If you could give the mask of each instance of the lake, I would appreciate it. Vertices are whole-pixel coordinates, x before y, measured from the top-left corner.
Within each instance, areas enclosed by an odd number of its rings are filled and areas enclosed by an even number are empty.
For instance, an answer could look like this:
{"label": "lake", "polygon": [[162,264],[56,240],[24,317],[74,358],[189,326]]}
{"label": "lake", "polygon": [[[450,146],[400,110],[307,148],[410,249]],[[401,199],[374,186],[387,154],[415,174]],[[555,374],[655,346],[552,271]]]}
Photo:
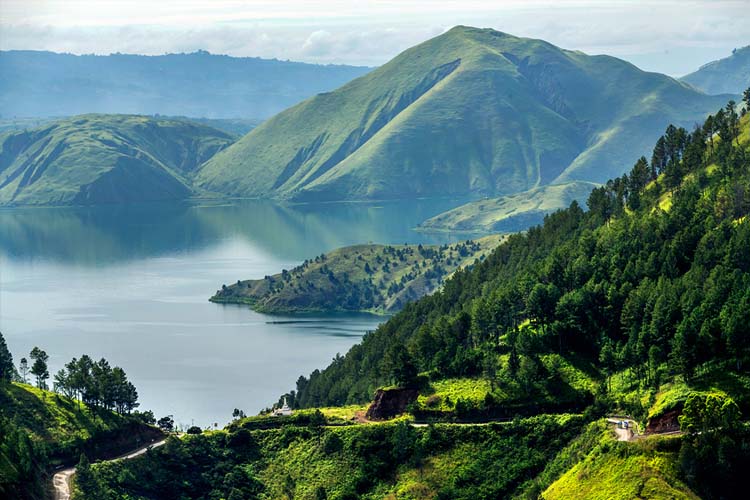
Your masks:
{"label": "lake", "polygon": [[122,367],[139,390],[141,409],[152,409],[157,417],[172,414],[180,425],[225,425],[235,407],[251,415],[272,404],[280,394],[294,388],[298,376],[326,366],[337,353],[343,354],[367,331],[374,329],[384,318],[360,314],[283,317],[258,314],[243,306],[211,304],[207,300],[222,284],[271,274],[338,247],[358,243],[444,243],[467,238],[459,235],[419,233],[411,229],[420,222],[460,203],[457,199],[376,204],[334,204],[285,206],[269,202],[247,201],[225,204],[153,204],[80,208],[29,208],[0,210],[0,326],[16,362],[36,345],[48,352],[51,376],[69,360],[84,353]]}

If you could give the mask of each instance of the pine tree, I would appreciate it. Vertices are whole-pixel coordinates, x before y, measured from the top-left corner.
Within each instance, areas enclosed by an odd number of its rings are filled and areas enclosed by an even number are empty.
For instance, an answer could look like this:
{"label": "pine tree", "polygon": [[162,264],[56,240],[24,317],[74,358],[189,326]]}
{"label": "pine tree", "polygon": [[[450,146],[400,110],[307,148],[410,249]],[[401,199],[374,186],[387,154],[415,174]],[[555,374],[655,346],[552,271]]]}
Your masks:
{"label": "pine tree", "polygon": [[8,349],[4,337],[0,331],[0,382],[9,382],[13,379],[15,372],[12,356]]}

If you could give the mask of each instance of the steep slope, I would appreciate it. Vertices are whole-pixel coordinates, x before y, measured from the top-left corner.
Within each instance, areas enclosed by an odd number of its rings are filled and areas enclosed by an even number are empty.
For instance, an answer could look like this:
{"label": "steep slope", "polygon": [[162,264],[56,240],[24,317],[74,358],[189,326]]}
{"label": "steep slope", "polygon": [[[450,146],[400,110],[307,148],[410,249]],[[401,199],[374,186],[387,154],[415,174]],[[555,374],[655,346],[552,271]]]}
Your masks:
{"label": "steep slope", "polygon": [[0,108],[4,117],[19,116],[67,116],[88,113],[115,113],[179,115],[213,118],[266,118],[319,92],[328,91],[368,72],[371,68],[333,65],[318,65],[257,58],[239,58],[199,51],[194,53],[151,56],[123,54],[97,55],[79,55],[34,51],[0,51]]}
{"label": "steep slope", "polygon": [[474,201],[435,216],[420,224],[419,229],[427,231],[513,232],[525,229],[532,225],[541,223],[545,215],[557,210],[567,208],[572,201],[584,202],[596,184],[582,181],[575,181],[569,183],[549,185],[536,188],[523,192],[496,198]]}
{"label": "steep slope", "polygon": [[735,49],[729,57],[707,63],[696,71],[680,79],[709,94],[720,94],[725,93],[740,94],[750,86],[750,45],[739,49]]}
{"label": "steep slope", "polygon": [[201,125],[181,120],[166,120],[134,115],[83,115],[41,126],[33,130],[10,132],[0,136],[0,205],[21,204],[84,204],[183,199],[191,194],[190,180],[198,166],[217,152],[231,144],[233,139],[229,134]]}
{"label": "steep slope", "polygon": [[633,154],[644,152],[670,121],[689,126],[723,104],[722,100],[705,95],[664,75],[643,72],[625,62],[608,56],[592,56],[560,49],[543,41],[519,38],[487,29],[459,27],[408,50],[385,65],[335,91],[318,95],[272,118],[207,163],[197,180],[209,190],[240,196],[293,198],[301,201],[374,199],[461,194],[497,195],[519,192],[550,183],[580,180],[600,182],[625,170]]}

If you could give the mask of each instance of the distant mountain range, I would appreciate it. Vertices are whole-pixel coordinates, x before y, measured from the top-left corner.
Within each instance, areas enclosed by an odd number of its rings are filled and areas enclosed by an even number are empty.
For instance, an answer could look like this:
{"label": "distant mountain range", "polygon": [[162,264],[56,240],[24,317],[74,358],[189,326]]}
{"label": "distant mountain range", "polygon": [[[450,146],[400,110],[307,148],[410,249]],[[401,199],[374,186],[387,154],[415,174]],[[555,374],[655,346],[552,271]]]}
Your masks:
{"label": "distant mountain range", "polygon": [[750,45],[742,48],[735,49],[730,56],[704,65],[698,70],[683,77],[682,80],[709,94],[720,94],[725,93],[740,94],[750,86]]}
{"label": "distant mountain range", "polygon": [[62,205],[174,200],[183,199],[193,195],[192,178],[200,165],[213,155],[233,142],[234,137],[227,133],[203,125],[182,120],[172,120],[130,115],[84,115],[46,124],[33,130],[9,132],[0,136],[0,205]]}
{"label": "distant mountain range", "polygon": [[70,112],[79,108],[146,108],[152,113],[200,116],[257,116],[316,92],[357,77],[336,90],[315,95],[263,122],[246,118],[202,120],[207,127],[181,117],[118,115],[88,115],[50,122],[9,120],[9,127],[39,125],[33,129],[0,134],[0,204],[84,204],[179,199],[197,196],[270,198],[305,202],[400,199],[419,197],[488,197],[427,221],[422,229],[503,231],[519,229],[575,199],[582,200],[590,186],[629,170],[633,156],[644,155],[669,123],[689,127],[725,104],[727,96],[710,96],[681,81],[660,74],[645,72],[619,59],[564,50],[541,40],[519,38],[492,30],[460,26],[408,50],[378,69],[300,64],[197,53],[162,56],[78,56],[22,51],[0,52],[0,103],[3,114],[32,101],[25,114]]}
{"label": "distant mountain range", "polygon": [[0,51],[0,118],[25,117],[66,116],[90,113],[158,114],[214,118],[266,118],[317,93],[331,90],[369,71],[366,67],[320,65],[256,58],[239,58],[205,52],[151,56],[120,54],[104,55],[77,55],[35,51]]}
{"label": "distant mountain range", "polygon": [[550,184],[575,181],[602,182],[631,168],[633,155],[645,154],[669,123],[689,127],[722,106],[727,99],[709,96],[665,75],[645,72],[626,62],[609,56],[591,56],[575,51],[564,50],[541,40],[519,38],[492,30],[460,26],[408,50],[386,64],[336,90],[313,97],[273,117],[209,161],[195,179],[206,190],[234,196],[281,198],[303,201],[364,200],[458,195],[495,196],[520,192]]}

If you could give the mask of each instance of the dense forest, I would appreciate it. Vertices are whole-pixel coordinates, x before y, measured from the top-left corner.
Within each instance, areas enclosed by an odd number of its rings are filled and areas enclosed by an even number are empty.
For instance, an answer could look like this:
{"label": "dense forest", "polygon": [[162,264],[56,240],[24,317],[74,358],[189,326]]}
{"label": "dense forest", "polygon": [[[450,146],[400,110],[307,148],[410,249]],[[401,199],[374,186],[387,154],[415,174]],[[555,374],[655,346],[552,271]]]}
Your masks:
{"label": "dense forest", "polygon": [[434,378],[469,376],[516,379],[533,376],[539,354],[551,352],[592,361],[604,374],[625,371],[642,384],[657,387],[664,376],[679,374],[689,380],[707,363],[723,363],[731,370],[746,370],[750,347],[750,220],[750,170],[748,166],[748,116],[740,117],[734,101],[691,131],[670,126],[656,144],[651,161],[641,157],[630,172],[591,192],[586,212],[576,203],[545,218],[544,224],[511,237],[474,269],[457,272],[438,293],[410,305],[325,369],[299,379],[293,401],[300,407],[338,405],[369,400],[376,387],[393,383],[396,364],[409,363]]}

